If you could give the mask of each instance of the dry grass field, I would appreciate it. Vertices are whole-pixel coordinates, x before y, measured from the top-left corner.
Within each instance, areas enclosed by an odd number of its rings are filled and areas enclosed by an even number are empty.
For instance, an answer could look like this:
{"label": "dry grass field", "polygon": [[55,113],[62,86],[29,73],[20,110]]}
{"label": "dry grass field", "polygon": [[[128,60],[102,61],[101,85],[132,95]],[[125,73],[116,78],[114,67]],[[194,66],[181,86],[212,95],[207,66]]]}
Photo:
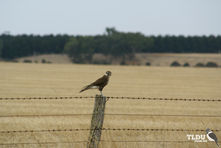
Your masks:
{"label": "dry grass field", "polygon": [[[107,96],[151,97],[174,98],[221,99],[221,68],[182,68],[131,66],[105,66],[61,64],[32,64],[10,63],[0,63],[0,98],[47,97],[74,96],[94,96],[99,93],[97,90],[89,90],[79,95],[79,91],[84,85],[89,83],[101,76],[108,70],[112,71],[109,85],[104,89],[103,94]],[[22,148],[71,148],[85,148],[87,143],[89,131],[61,131],[65,129],[85,129],[90,128],[91,114],[93,110],[94,100],[93,98],[82,99],[22,100],[0,100],[0,147],[7,148],[21,147]],[[152,129],[204,129],[209,128],[213,130],[217,129],[221,130],[221,102],[195,101],[141,100],[121,99],[109,99],[106,105],[104,124],[103,128]],[[199,131],[129,131],[107,130],[102,132],[100,147],[105,148],[208,148],[217,148],[213,142],[201,143],[196,143],[187,140],[187,134],[205,134],[205,132]],[[2,132],[5,131],[26,131],[34,130],[40,132]],[[216,131],[215,133],[221,142],[221,131]],[[41,130],[54,130],[62,130],[49,132]]]}

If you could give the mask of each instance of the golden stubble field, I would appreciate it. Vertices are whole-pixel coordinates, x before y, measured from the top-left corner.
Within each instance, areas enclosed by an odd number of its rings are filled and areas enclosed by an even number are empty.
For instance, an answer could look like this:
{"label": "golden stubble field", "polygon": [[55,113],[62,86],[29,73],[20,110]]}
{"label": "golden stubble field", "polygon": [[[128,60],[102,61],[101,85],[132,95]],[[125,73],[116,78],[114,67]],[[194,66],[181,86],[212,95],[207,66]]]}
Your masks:
{"label": "golden stubble field", "polygon": [[[0,98],[47,97],[74,96],[94,96],[100,92],[94,90],[90,90],[80,94],[77,92],[85,85],[93,81],[101,76],[108,70],[112,71],[112,76],[109,84],[102,93],[106,96],[152,97],[175,98],[221,99],[221,69],[193,68],[182,68],[131,66],[105,66],[62,64],[32,64],[10,63],[0,63]],[[75,147],[77,148],[86,147],[89,131],[69,131],[35,132],[1,132],[4,131],[28,131],[33,130],[37,131],[58,129],[62,130],[67,129],[85,129],[90,128],[91,114],[93,110],[94,100],[92,97],[87,99],[44,100],[0,100],[0,147],[23,147],[27,148],[32,147],[40,148],[53,147],[64,148]],[[152,129],[204,129],[208,128],[221,130],[221,102],[170,101],[114,99],[110,99],[106,105],[104,124],[103,128]],[[213,142],[201,143],[196,143],[187,140],[187,134],[205,134],[205,132],[199,131],[117,131],[103,131],[101,139],[100,147],[107,148],[133,148],[135,147],[144,148],[148,147],[153,148],[196,148],[217,147]],[[217,130],[216,135],[221,141],[221,132]],[[127,115],[129,114],[144,114],[142,115]]]}

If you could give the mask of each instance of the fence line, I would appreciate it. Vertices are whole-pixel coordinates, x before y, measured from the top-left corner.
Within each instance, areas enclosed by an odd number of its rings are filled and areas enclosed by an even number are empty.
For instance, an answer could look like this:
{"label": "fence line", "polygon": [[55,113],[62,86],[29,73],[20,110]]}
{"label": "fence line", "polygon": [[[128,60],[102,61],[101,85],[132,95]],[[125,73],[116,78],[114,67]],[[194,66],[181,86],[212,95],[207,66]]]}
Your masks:
{"label": "fence line", "polygon": [[45,142],[31,143],[0,143],[0,145],[4,145],[6,146],[9,145],[7,146],[12,145],[44,145],[59,144],[64,144],[79,143],[86,143],[89,141],[72,141],[68,142]]}
{"label": "fence line", "polygon": [[95,97],[91,96],[62,96],[60,97],[26,97],[16,98],[10,97],[12,98],[7,98],[5,97],[6,98],[1,97],[0,100],[59,100],[74,99],[90,99]]}
{"label": "fence line", "polygon": [[[52,129],[36,130],[20,130],[4,131],[0,131],[0,133],[27,133],[44,132],[64,132],[81,131],[87,131],[94,130],[111,131],[161,131],[178,132],[205,132],[205,129],[166,129],[154,128],[156,129],[152,128],[138,128],[140,129],[134,128],[109,128],[95,129],[85,128],[87,129],[83,129],[77,128],[79,129]],[[221,130],[219,129],[213,129],[213,131],[220,132]]]}
{"label": "fence line", "polygon": [[[115,143],[192,143],[192,141],[191,140],[185,141],[164,141],[158,140],[154,141],[152,140],[136,141],[122,141],[118,140],[120,141],[116,140],[118,141],[113,140],[109,141],[111,140],[100,140],[100,142]],[[30,143],[0,143],[0,145],[5,145],[5,146],[9,145],[7,146],[12,145],[44,145],[59,144],[66,144],[81,143],[86,143],[89,141],[70,141],[66,142],[46,142]],[[221,143],[221,142],[217,142],[220,143]]]}
{"label": "fence line", "polygon": [[156,143],[154,142],[158,143],[162,142],[171,143],[187,143],[185,142],[189,143],[187,142],[193,142],[189,140],[190,141],[164,141],[160,140],[154,141],[149,140],[139,141],[122,141],[118,140],[114,141],[116,140],[110,141],[106,140],[102,140],[99,142],[107,142],[122,143]]}
{"label": "fence line", "polygon": [[[12,145],[45,145],[60,144],[66,144],[81,143],[86,143],[89,141],[69,141],[65,142],[46,142],[30,143],[0,143],[0,145],[5,145],[5,146],[9,145],[7,146]],[[190,141],[154,141],[150,140],[138,141],[122,141],[118,140],[120,141],[110,140],[100,140],[100,142],[115,143],[163,143],[161,142],[166,143],[186,143],[193,142],[189,140]]]}
{"label": "fence line", "polygon": [[[45,145],[60,144],[67,144],[82,143],[86,143],[89,141],[70,141],[66,142],[46,142],[30,143],[0,143],[0,145],[5,145],[5,146],[9,145],[7,146],[12,145]],[[100,142],[115,143],[163,143],[161,142],[166,143],[186,143],[193,142],[189,140],[190,141],[153,141],[149,140],[139,141],[119,141],[111,140],[113,141],[107,140],[100,140]]]}
{"label": "fence line", "polygon": [[[194,98],[158,98],[142,97],[114,97],[108,96],[105,98],[110,99],[122,99],[139,100],[149,100],[166,101],[185,101],[202,102],[221,102],[221,99],[202,99],[196,98],[198,99]],[[59,100],[76,99],[90,99],[95,97],[93,96],[69,96],[65,97],[29,97],[25,98],[27,97],[21,98],[0,98],[0,100]]]}
{"label": "fence line", "polygon": [[[180,114],[119,114],[105,113],[106,116],[139,116],[146,117],[144,116],[149,117],[156,117],[154,116],[159,117],[197,117],[214,118],[220,118],[221,116],[221,115],[196,115]],[[9,118],[18,117],[59,117],[76,116],[92,116],[92,114],[88,114],[90,113],[86,114],[37,114],[31,115],[33,114],[28,115],[30,114],[24,115],[0,115],[0,118],[4,118],[11,117]]]}
{"label": "fence line", "polygon": [[[164,140],[166,141],[158,140],[155,141],[151,140],[135,141],[127,141],[129,140],[125,141],[127,140],[122,141],[120,140],[100,140],[100,142],[113,143],[192,143],[192,141],[191,140],[185,141],[172,141],[166,140],[168,141]],[[60,144],[67,144],[82,143],[86,143],[89,141],[69,141],[65,142],[46,142],[30,143],[0,143],[0,145],[5,145],[5,146],[9,145],[7,146],[12,145],[45,145]],[[221,143],[221,142],[217,142],[220,143]]]}
{"label": "fence line", "polygon": [[[73,129],[53,129],[31,130],[12,130],[0,131],[0,134],[26,133],[45,133],[66,132],[82,132],[86,131],[87,132],[91,130],[113,131],[117,131],[124,132],[128,131],[149,132],[201,132],[205,132],[205,129],[172,129],[150,128],[108,128],[96,129],[84,128],[86,129],[80,128],[77,128]],[[110,99],[116,99],[121,100],[119,99],[128,100],[138,100],[159,101],[178,101],[199,102],[221,102],[221,99],[207,99],[175,98],[161,98],[139,97],[109,97],[111,96],[105,98]],[[10,100],[8,101],[17,100],[56,100],[85,99],[89,99],[93,100],[94,96],[68,96],[66,97],[35,97],[13,98],[1,98],[0,96],[0,101],[4,101]],[[147,117],[159,116],[164,117],[162,116],[173,117],[195,117],[216,118],[220,118],[221,116],[221,115],[193,115],[183,114],[179,115],[173,114],[117,114],[107,113],[104,115],[111,116],[149,116]],[[50,117],[54,116],[58,117],[71,116],[90,116],[93,114],[40,114],[36,115],[0,115],[0,118],[9,117]],[[28,143],[0,143],[0,145],[29,145],[33,144],[44,145],[58,144],[85,143],[89,142],[87,141],[72,141],[68,142],[50,142]],[[105,142],[126,143],[149,143],[154,142],[161,143],[159,142],[170,143],[179,143],[192,142],[190,141],[154,141],[150,140],[138,141],[131,141],[111,140],[113,141],[106,140],[102,140],[99,142]],[[221,129],[211,129],[216,132],[220,132],[221,130]]]}

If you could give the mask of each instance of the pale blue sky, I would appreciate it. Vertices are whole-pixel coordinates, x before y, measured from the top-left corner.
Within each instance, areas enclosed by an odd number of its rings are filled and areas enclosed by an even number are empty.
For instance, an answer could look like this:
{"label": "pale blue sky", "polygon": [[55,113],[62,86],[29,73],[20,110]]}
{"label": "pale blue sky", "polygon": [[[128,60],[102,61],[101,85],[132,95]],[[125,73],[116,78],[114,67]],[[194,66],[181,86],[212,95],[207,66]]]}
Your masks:
{"label": "pale blue sky", "polygon": [[10,31],[11,34],[55,34],[88,35],[103,34],[106,27],[115,27],[118,31],[133,32],[141,32],[146,35],[212,35],[221,35],[221,0],[0,0],[0,34],[6,31]]}

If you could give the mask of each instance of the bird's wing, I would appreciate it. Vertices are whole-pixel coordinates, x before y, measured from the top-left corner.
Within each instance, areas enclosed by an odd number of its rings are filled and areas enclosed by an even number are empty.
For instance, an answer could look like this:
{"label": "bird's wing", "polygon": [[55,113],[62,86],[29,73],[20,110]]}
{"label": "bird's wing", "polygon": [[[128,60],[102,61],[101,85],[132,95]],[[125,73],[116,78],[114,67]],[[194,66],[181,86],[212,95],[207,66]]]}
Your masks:
{"label": "bird's wing", "polygon": [[83,89],[79,92],[82,92],[89,89],[94,87],[95,85],[96,87],[96,88],[100,86],[101,85],[105,84],[108,79],[107,76],[104,75],[104,76],[98,79],[94,82],[82,88]]}
{"label": "bird's wing", "polygon": [[104,75],[104,76],[98,79],[94,82],[89,85],[95,86],[98,86],[106,82],[107,76]]}

